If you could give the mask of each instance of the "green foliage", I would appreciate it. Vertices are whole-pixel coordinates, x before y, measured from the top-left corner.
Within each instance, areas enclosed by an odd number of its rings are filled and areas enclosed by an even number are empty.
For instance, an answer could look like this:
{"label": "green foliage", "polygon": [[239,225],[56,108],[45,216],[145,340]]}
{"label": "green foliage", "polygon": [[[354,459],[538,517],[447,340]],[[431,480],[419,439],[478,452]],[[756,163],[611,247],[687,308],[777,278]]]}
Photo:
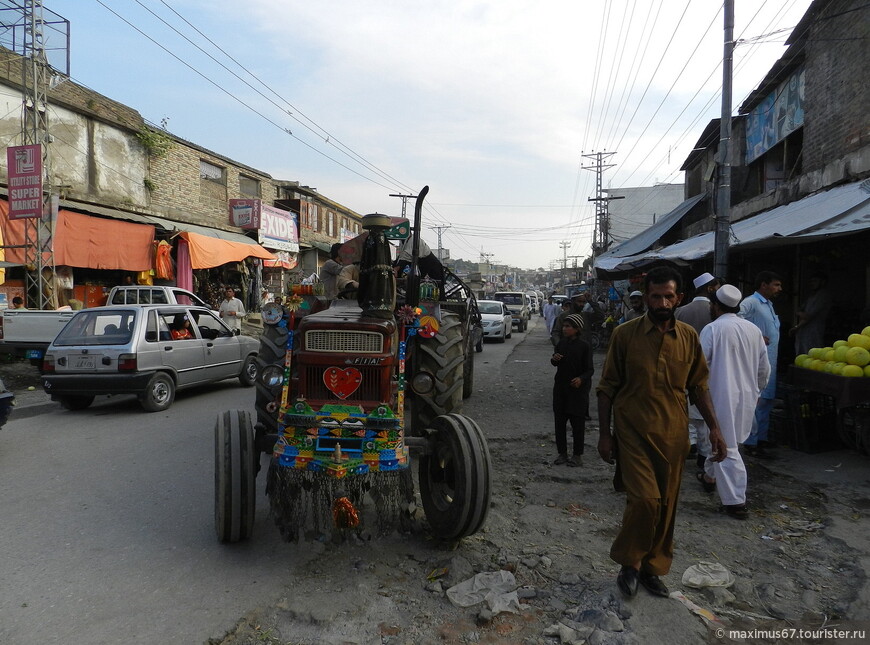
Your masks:
{"label": "green foliage", "polygon": [[146,126],[142,126],[136,134],[138,139],[149,155],[155,158],[159,158],[165,156],[174,145],[172,138],[165,133],[158,130],[152,129]]}
{"label": "green foliage", "polygon": [[151,179],[147,177],[143,179],[143,184],[146,189],[150,192],[154,192],[157,188],[157,184]]}

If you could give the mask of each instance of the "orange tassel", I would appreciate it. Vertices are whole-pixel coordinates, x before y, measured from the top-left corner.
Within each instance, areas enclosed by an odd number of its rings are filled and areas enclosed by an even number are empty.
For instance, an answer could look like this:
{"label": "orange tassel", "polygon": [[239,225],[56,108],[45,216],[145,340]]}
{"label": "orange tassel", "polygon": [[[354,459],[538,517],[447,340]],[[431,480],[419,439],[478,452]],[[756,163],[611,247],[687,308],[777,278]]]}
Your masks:
{"label": "orange tassel", "polygon": [[334,524],[336,528],[344,529],[349,528],[354,528],[358,526],[360,522],[358,512],[350,500],[346,497],[341,497],[334,501],[332,509]]}

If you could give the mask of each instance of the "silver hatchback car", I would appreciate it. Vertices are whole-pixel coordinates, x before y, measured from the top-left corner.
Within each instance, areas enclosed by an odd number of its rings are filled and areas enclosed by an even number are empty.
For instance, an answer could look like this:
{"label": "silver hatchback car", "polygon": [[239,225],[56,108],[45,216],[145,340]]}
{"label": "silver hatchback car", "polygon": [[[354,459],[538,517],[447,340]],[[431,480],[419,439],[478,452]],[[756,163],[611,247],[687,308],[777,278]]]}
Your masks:
{"label": "silver hatchback car", "polygon": [[173,403],[176,390],[230,378],[238,378],[244,386],[253,386],[257,376],[256,357],[260,343],[254,338],[235,334],[208,308],[179,305],[117,305],[82,310],[75,315],[49,346],[44,357],[42,382],[45,392],[69,410],[84,409],[90,405],[97,394],[136,394],[146,412],[166,410]]}

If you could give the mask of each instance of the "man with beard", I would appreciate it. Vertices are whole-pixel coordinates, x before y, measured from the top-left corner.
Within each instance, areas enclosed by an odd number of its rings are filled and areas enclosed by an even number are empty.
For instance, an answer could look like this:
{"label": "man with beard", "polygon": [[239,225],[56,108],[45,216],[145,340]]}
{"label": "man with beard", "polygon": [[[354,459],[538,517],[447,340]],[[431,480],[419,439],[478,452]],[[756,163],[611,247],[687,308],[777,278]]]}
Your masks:
{"label": "man with beard", "polygon": [[[600,431],[598,452],[606,463],[618,462],[613,486],[626,492],[626,504],[621,528],[611,547],[610,557],[622,566],[616,582],[624,596],[635,596],[638,582],[654,595],[667,597],[670,593],[659,577],[668,573],[673,559],[673,536],[676,510],[683,467],[689,448],[686,392],[701,412],[709,428],[712,461],[720,461],[726,456],[726,450],[707,387],[708,369],[695,329],[674,319],[674,311],[682,299],[681,276],[670,267],[657,267],[645,276],[644,300],[647,307],[647,315],[616,327],[611,338],[601,379],[597,388]],[[611,412],[614,430],[611,435]]]}
{"label": "man with beard", "polygon": [[704,469],[707,481],[714,480],[722,503],[722,510],[735,519],[747,519],[746,498],[747,473],[737,445],[750,435],[756,405],[761,391],[766,385],[770,372],[766,346],[760,330],[750,322],[736,316],[742,297],[739,289],[731,285],[725,285],[711,295],[710,313],[713,321],[704,327],[700,335],[700,342],[710,370],[709,385],[712,399],[721,421],[721,431],[727,447],[727,457],[718,463],[706,462]]}

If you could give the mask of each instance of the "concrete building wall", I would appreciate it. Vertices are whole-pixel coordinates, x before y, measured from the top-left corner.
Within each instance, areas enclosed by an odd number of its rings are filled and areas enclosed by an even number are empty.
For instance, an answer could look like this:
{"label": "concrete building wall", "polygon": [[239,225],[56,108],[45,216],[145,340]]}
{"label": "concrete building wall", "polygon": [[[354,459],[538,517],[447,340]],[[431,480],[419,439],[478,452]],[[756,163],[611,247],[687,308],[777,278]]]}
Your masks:
{"label": "concrete building wall", "polygon": [[684,184],[660,184],[655,186],[614,189],[605,189],[607,195],[613,197],[624,197],[624,199],[617,199],[609,201],[610,225],[610,236],[618,243],[636,236],[684,201]]}

